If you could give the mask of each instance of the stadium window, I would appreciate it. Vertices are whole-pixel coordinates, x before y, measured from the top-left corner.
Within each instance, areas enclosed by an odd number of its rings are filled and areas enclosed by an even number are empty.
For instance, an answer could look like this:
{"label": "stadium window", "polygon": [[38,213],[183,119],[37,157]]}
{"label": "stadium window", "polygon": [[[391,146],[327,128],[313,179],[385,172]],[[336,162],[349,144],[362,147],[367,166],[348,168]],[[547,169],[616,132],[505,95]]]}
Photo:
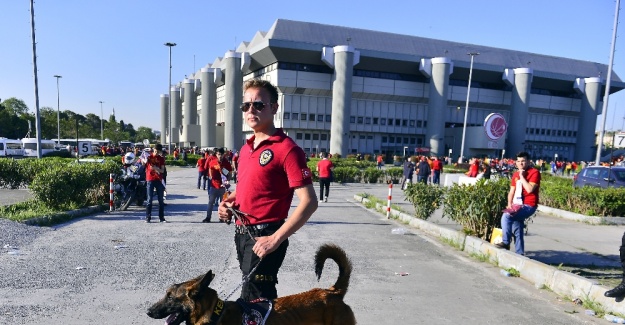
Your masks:
{"label": "stadium window", "polygon": [[407,127],[408,125],[408,120],[402,120],[402,125],[403,127]]}
{"label": "stadium window", "polygon": [[324,115],[320,114],[318,115],[317,116],[317,121],[319,122],[323,122],[324,120]]}
{"label": "stadium window", "polygon": [[305,133],[304,135],[304,139],[306,140],[310,140],[311,138],[311,134],[309,133]]}
{"label": "stadium window", "polygon": [[369,140],[373,140],[373,136],[372,135],[368,135],[367,138]]}
{"label": "stadium window", "polygon": [[373,118],[373,124],[377,125],[378,123],[379,125],[379,118]]}
{"label": "stadium window", "polygon": [[390,126],[394,125],[393,124],[393,119],[389,119],[391,118],[387,119],[387,124]]}
{"label": "stadium window", "polygon": [[423,143],[423,139],[422,138],[418,138],[417,141],[417,145],[422,145]]}
{"label": "stadium window", "polygon": [[296,139],[299,140],[303,139],[303,134],[301,133],[296,133]]}
{"label": "stadium window", "polygon": [[427,128],[427,121],[423,121],[423,127],[426,128]]}
{"label": "stadium window", "polygon": [[410,120],[409,125],[410,127],[414,127],[415,125],[415,121],[414,120]]}
{"label": "stadium window", "polygon": [[386,136],[383,136],[382,139],[382,143],[387,143],[388,141]]}
{"label": "stadium window", "polygon": [[326,139],[327,141],[327,134],[321,134],[320,137],[320,139],[325,141]]}
{"label": "stadium window", "polygon": [[354,116],[350,116],[350,123],[355,123],[356,121],[356,117]]}
{"label": "stadium window", "polygon": [[394,136],[390,136],[389,139],[389,143],[395,143],[395,137]]}
{"label": "stadium window", "polygon": [[371,118],[370,117],[366,117],[365,120],[365,124],[371,124]]}
{"label": "stadium window", "polygon": [[365,136],[363,135],[359,135],[359,140],[365,140]]}
{"label": "stadium window", "polygon": [[380,120],[380,124],[382,125],[386,125],[386,119],[382,118]]}
{"label": "stadium window", "polygon": [[403,140],[403,142],[404,144],[408,144],[409,142],[409,138],[408,137],[404,137]]}
{"label": "stadium window", "polygon": [[319,140],[319,134],[315,133],[312,135],[312,139],[315,140]]}
{"label": "stadium window", "polygon": [[359,124],[363,124],[363,117],[358,117],[357,121],[359,121],[357,123]]}
{"label": "stadium window", "polygon": [[400,126],[401,124],[401,120],[399,119],[395,119],[395,126]]}
{"label": "stadium window", "polygon": [[419,120],[417,122],[417,128],[421,128],[422,126],[422,122],[423,121]]}
{"label": "stadium window", "polygon": [[284,112],[283,115],[283,119],[287,120],[290,119],[290,112]]}
{"label": "stadium window", "polygon": [[309,121],[315,121],[315,114],[309,114]]}
{"label": "stadium window", "polygon": [[416,142],[416,138],[410,138],[410,144],[413,144],[413,146]]}
{"label": "stadium window", "polygon": [[331,115],[325,115],[325,121],[327,122],[331,122]]}
{"label": "stadium window", "polygon": [[551,135],[551,130],[549,129],[546,130],[546,135],[549,136]]}
{"label": "stadium window", "polygon": [[303,121],[307,120],[307,114],[305,113],[301,113],[301,120]]}
{"label": "stadium window", "polygon": [[293,120],[297,120],[299,117],[299,113],[292,113],[292,118]]}

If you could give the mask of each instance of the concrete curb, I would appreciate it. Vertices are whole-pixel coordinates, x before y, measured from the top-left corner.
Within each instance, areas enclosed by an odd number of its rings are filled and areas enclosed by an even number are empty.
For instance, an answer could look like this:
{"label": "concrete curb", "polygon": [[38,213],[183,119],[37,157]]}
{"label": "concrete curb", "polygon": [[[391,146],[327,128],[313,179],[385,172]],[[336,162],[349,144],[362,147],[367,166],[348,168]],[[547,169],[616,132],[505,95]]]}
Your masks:
{"label": "concrete curb", "polygon": [[[614,313],[625,314],[625,304],[621,304],[620,300],[603,296],[605,292],[610,289],[600,285],[593,281],[569,272],[559,270],[552,266],[528,258],[506,250],[500,249],[489,243],[479,238],[465,235],[463,232],[450,229],[411,216],[392,209],[390,214],[412,227],[417,228],[433,236],[443,238],[454,243],[454,246],[469,254],[475,254],[488,257],[489,261],[503,268],[513,268],[519,271],[520,277],[534,284],[537,289],[547,288],[560,295],[570,298],[578,298],[584,301],[588,300],[601,304],[607,313]],[[362,204],[370,201],[358,195],[354,195],[354,199]],[[378,209],[385,211],[387,206],[377,204]]]}
{"label": "concrete curb", "polygon": [[588,216],[580,214],[559,209],[553,208],[539,204],[538,211],[568,220],[572,220],[576,221],[583,222],[594,225],[625,225],[625,218],[621,217],[610,217]]}
{"label": "concrete curb", "polygon": [[56,213],[49,215],[31,219],[25,221],[22,223],[29,225],[49,225],[58,223],[61,221],[67,221],[67,215],[72,219],[103,211],[109,209],[109,204],[103,204],[101,205],[91,206],[79,209],[63,212]]}

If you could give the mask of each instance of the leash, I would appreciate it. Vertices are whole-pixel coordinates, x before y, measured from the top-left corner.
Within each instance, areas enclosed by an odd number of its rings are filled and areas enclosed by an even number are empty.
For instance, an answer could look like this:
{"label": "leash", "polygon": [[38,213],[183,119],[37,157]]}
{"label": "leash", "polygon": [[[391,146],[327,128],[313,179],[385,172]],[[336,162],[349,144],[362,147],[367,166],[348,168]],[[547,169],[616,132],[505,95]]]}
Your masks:
{"label": "leash", "polygon": [[[229,207],[228,210],[232,213],[236,220],[240,220],[239,221],[247,234],[256,243],[256,239],[252,235],[249,230],[246,224],[246,221],[244,216],[248,214],[236,209]],[[229,293],[224,300],[228,300],[232,295],[246,283],[249,282],[250,277],[256,270],[262,261],[262,257],[248,274],[244,276],[241,282]]]}

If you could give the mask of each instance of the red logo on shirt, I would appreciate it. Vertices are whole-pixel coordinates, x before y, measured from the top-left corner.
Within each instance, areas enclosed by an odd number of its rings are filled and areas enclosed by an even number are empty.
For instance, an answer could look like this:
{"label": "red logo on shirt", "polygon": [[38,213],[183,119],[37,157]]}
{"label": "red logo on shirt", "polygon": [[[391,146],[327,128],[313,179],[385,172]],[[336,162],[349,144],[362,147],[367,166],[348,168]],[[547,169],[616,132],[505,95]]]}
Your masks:
{"label": "red logo on shirt", "polygon": [[302,169],[302,174],[304,179],[309,178],[312,176],[311,170],[309,168],[306,168]]}

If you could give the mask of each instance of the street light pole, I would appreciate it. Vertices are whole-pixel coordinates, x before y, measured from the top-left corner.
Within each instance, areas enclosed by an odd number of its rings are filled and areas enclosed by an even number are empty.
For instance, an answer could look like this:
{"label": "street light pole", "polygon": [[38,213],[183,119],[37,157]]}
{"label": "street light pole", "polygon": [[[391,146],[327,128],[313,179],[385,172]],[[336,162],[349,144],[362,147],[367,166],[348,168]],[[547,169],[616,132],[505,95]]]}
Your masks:
{"label": "street light pole", "polygon": [[465,143],[466,130],[468,114],[469,104],[470,93],[472,77],[473,64],[475,55],[476,56],[480,54],[477,52],[471,52],[466,54],[471,56],[470,67],[470,71],[469,75],[468,84],[467,94],[465,107],[464,118],[462,137],[460,155],[458,162],[461,163],[463,162],[464,149]]}
{"label": "street light pole", "polygon": [[57,88],[57,145],[61,144],[60,143],[60,100],[59,83],[59,79],[63,77],[60,75],[54,75],[55,76],[52,76],[56,78]]}
{"label": "street light pole", "polygon": [[104,140],[103,133],[103,108],[102,104],[104,103],[103,101],[99,101],[101,108],[101,139],[99,140]]}
{"label": "street light pole", "polygon": [[169,48],[169,78],[167,92],[169,100],[169,129],[168,150],[168,154],[172,154],[172,150],[171,145],[173,136],[172,133],[172,108],[171,106],[172,102],[170,89],[171,87],[171,73],[172,65],[171,60],[172,54],[172,47],[176,46],[178,44],[174,43],[168,42],[167,43],[163,44]]}

